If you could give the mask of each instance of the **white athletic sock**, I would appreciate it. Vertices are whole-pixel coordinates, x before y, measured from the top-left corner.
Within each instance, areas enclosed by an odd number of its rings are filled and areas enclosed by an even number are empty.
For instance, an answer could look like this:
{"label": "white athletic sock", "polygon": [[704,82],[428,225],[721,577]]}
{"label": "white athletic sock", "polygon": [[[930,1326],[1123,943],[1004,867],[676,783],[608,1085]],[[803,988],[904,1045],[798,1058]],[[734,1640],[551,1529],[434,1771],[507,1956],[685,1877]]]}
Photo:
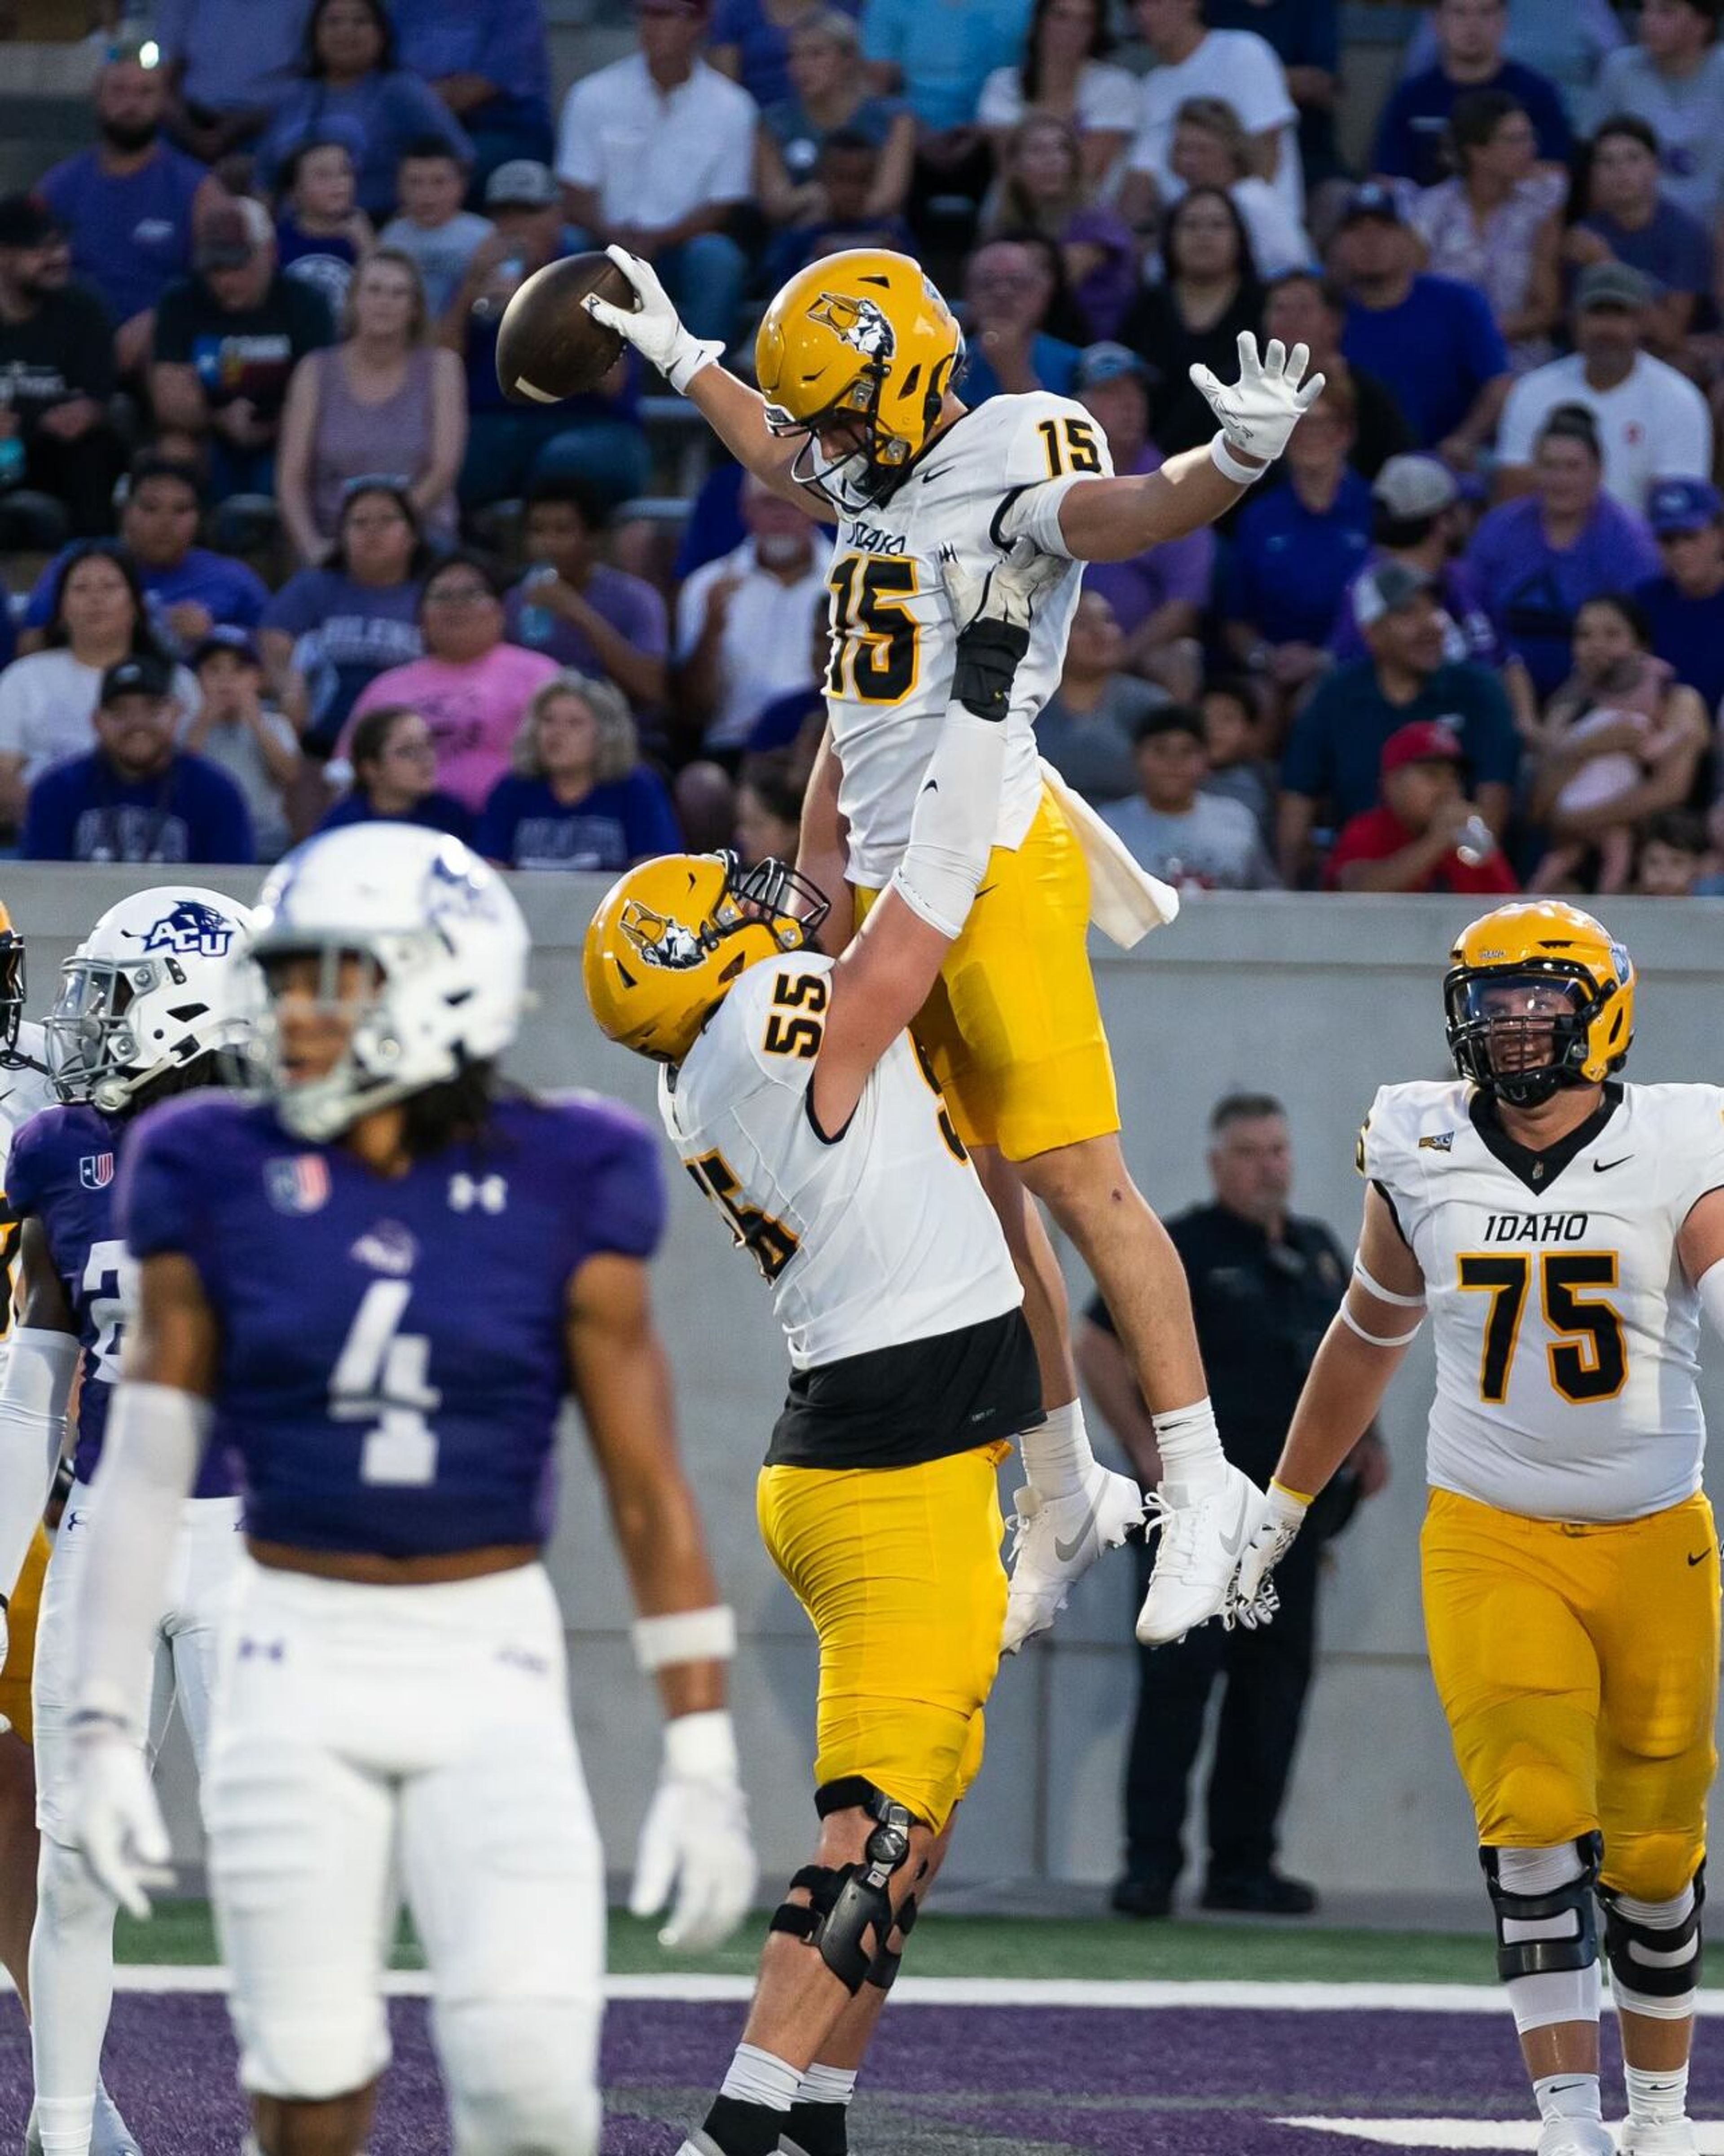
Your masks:
{"label": "white athletic sock", "polygon": [[797,2102],[829,2104],[848,2107],[854,2097],[858,2080],[858,2070],[840,2069],[817,2063],[811,2066],[803,2078],[796,2097]]}
{"label": "white athletic sock", "polygon": [[36,2119],[44,2156],[90,2156],[94,2101],[93,2094],[82,2099],[56,2099],[38,2096],[35,2103]]}
{"label": "white athletic sock", "polygon": [[1602,2119],[1600,2084],[1598,2074],[1555,2074],[1534,2081],[1533,2090],[1542,2123],[1556,2119]]}
{"label": "white athletic sock", "polygon": [[114,1902],[96,1884],[78,1855],[44,1837],[38,1866],[38,1907],[29,1950],[32,2058],[44,2156],[89,2156],[95,2085],[112,1998]]}
{"label": "white athletic sock", "polygon": [[1095,1462],[1085,1428],[1081,1402],[1075,1400],[1048,1411],[1044,1424],[1021,1433],[1017,1442],[1029,1483],[1040,1498],[1049,1501],[1080,1493]]}
{"label": "white athletic sock", "polygon": [[1629,2120],[1638,2124],[1670,2123],[1685,2118],[1689,2071],[1688,2063],[1670,2069],[1655,2070],[1638,2068],[1624,2061]]}
{"label": "white athletic sock", "polygon": [[745,2043],[739,2046],[719,2092],[725,2097],[788,2113],[797,2096],[803,2076],[798,2070],[765,2050]]}
{"label": "white athletic sock", "polygon": [[1188,1503],[1219,1485],[1224,1477],[1227,1462],[1220,1447],[1214,1414],[1208,1395],[1186,1407],[1152,1417],[1162,1464],[1161,1494],[1175,1506]]}

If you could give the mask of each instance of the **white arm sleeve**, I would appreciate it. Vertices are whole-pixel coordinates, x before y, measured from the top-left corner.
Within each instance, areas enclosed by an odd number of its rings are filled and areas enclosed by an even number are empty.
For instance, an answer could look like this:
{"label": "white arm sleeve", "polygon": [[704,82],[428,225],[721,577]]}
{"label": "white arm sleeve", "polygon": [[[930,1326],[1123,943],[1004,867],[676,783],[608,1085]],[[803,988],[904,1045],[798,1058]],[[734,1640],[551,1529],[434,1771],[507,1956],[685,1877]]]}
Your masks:
{"label": "white arm sleeve", "polygon": [[45,1506],[64,1439],[66,1413],[80,1353],[75,1336],[49,1329],[19,1327],[7,1343],[3,1383],[0,1383],[0,1594],[11,1597]]}
{"label": "white arm sleeve", "polygon": [[136,1707],[135,1672],[162,1605],[183,1502],[194,1486],[214,1416],[210,1403],[180,1389],[154,1383],[121,1382],[110,1408],[100,1474],[95,1488],[90,1537],[75,1620],[78,1657],[75,1698],[78,1711],[114,1717],[130,1727]]}
{"label": "white arm sleeve", "polygon": [[1716,1334],[1724,1338],[1724,1259],[1711,1265],[1696,1285],[1696,1293],[1704,1312]]}
{"label": "white arm sleeve", "polygon": [[1044,552],[1065,559],[1075,559],[1060,529],[1060,510],[1070,488],[1086,483],[1084,475],[1068,475],[1020,488],[999,519],[998,535],[1004,544],[1025,536]]}
{"label": "white arm sleeve", "polygon": [[983,719],[957,704],[949,706],[914,810],[908,843],[890,883],[919,917],[947,937],[955,939],[961,932],[989,858],[998,824],[1006,744],[1004,724]]}

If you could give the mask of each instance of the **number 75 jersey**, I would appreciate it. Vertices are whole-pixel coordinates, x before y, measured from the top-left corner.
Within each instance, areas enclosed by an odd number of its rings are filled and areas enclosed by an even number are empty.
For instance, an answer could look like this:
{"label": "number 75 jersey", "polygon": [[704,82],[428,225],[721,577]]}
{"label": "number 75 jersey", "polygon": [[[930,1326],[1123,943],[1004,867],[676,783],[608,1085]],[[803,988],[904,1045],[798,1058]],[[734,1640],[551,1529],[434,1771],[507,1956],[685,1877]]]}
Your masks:
{"label": "number 75 jersey", "polygon": [[1705,1085],[1608,1086],[1600,1110],[1559,1147],[1533,1153],[1507,1138],[1489,1101],[1457,1081],[1392,1086],[1379,1091],[1361,1138],[1361,1168],[1388,1200],[1426,1281],[1437,1361],[1437,1389],[1429,1423],[1427,1479],[1433,1484],[1513,1513],[1562,1521],[1637,1519],[1681,1502],[1699,1488],[1706,1431],[1697,1387],[1700,1303],[1676,1257],[1676,1240],[1695,1202],[1724,1183],[1724,1091]]}
{"label": "number 75 jersey", "polygon": [[[832,737],[841,769],[839,807],[849,824],[850,879],[869,889],[884,887],[907,844],[915,799],[948,703],[955,664],[957,627],[939,570],[940,549],[952,546],[961,564],[979,578],[1001,557],[996,521],[1013,498],[1053,479],[1112,475],[1106,440],[1098,423],[1073,401],[1042,392],[993,397],[934,438],[885,504],[839,521],[829,578],[831,641],[826,688]],[[1007,753],[996,844],[1015,849],[1034,817],[1042,787],[1034,737],[1034,719],[1058,683],[1083,567],[1076,562],[1037,603],[1028,653],[1017,670],[1007,726]]]}

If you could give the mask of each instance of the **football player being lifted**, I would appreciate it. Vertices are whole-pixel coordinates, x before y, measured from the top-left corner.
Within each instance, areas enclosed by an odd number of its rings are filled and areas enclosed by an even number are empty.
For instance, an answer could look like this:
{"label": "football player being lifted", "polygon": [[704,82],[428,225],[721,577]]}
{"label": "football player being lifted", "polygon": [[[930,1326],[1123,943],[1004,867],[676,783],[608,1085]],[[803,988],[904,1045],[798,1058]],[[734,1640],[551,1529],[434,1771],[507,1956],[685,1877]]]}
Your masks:
{"label": "football player being lifted", "polygon": [[1006,1647],[1049,1625],[1074,1579],[1139,1516],[1136,1488],[1095,1465],[1081,1421],[1063,1282],[1034,1197],[1046,1202],[1103,1291],[1156,1422],[1162,1466],[1163,1541],[1138,1633],[1147,1645],[1180,1636],[1232,1574],[1236,1537],[1262,1501],[1221,1455],[1178,1257],[1125,1167],[1114,1077],[1086,952],[1091,905],[1130,942],[1165,916],[1156,894],[1085,806],[1049,779],[1035,753],[1034,718],[1057,682],[1084,561],[1125,559],[1213,521],[1277,458],[1322,378],[1305,379],[1307,352],[1240,337],[1241,379],[1225,388],[1203,367],[1193,375],[1221,423],[1213,442],[1145,476],[1111,476],[1106,443],[1081,406],[1044,393],[1001,396],[972,411],[960,401],[963,341],[952,312],[915,261],[889,251],[855,250],[823,259],[790,280],[768,307],[757,340],[758,393],[718,365],[721,347],[688,333],[649,265],[612,247],[637,296],[632,310],[587,295],[588,312],[631,342],[697,406],[745,468],[834,525],[828,736],[809,787],[798,870],[836,903],[824,941],[839,950],[898,868],[952,684],[957,630],[936,561],[943,547],[977,578],[1020,536],[1060,560],[1065,574],[1039,602],[1005,721],[1005,767],[992,851],[973,907],[916,1021],[957,1127],[998,1212],[1024,1291],[1049,1419],[1028,1441]]}
{"label": "football player being lifted", "polygon": [[680,2156],[844,2156],[846,2106],[908,1933],[983,1754],[984,1707],[998,1665],[1007,1595],[996,1470],[1010,1440],[1041,1424],[1040,1381],[1020,1285],[997,1219],[908,1027],[958,935],[990,855],[1013,675],[1033,639],[1029,608],[1064,566],[1021,542],[985,586],[951,564],[960,621],[952,698],[900,860],[861,932],[836,960],[813,947],[824,897],[776,860],[742,873],[731,855],[670,856],[633,869],[608,894],[588,930],[585,979],[594,1014],[607,1034],[661,1063],[660,1111],[674,1147],[771,1281],[793,1370],[757,1490],[762,1539],[813,1624],[821,1649],[815,1779],[819,1848],[773,1917],[753,2007],[720,2097]]}
{"label": "football player being lifted", "polygon": [[[1635,978],[1626,952],[1588,915],[1552,901],[1506,906],[1471,925],[1455,944],[1444,988],[1448,1038],[1461,1079],[1388,1086],[1378,1091],[1360,1142],[1367,1187],[1354,1279],[1306,1381],[1270,1491],[1270,1514],[1244,1555],[1237,1593],[1249,1609],[1315,1497],[1367,1424],[1429,1309],[1438,1379],[1428,1430],[1429,1506],[1420,1542],[1424,1611],[1432,1671],[1472,1804],[1505,1982],[1542,2119],[1542,2156],[1693,2156],[1685,2097],[1701,1948],[1702,1869],[1719,1655],[1719,1565],[1714,1518],[1700,1485],[1705,1432],[1696,1383],[1700,1317],[1724,1327],[1724,1091],[1711,1086],[1617,1083],[1632,1035]],[[1597,1898],[1619,2015],[1629,2109],[1619,2142],[1600,2120]]]}

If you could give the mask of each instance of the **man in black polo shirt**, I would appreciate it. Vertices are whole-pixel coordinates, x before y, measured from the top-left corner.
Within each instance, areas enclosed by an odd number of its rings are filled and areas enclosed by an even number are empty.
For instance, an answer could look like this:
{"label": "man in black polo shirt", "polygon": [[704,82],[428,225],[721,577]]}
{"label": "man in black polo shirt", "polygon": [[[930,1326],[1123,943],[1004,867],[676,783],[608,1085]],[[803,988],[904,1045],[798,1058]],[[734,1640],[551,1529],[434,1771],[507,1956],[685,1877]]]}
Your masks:
{"label": "man in black polo shirt", "polygon": [[[1140,1652],[1140,1696],[1126,1780],[1127,1866],[1111,1897],[1121,1914],[1165,1917],[1183,1862],[1188,1789],[1214,1681],[1226,1678],[1207,1800],[1208,1865],[1202,1900],[1205,1908],[1301,1916],[1316,1906],[1312,1888],[1276,1871],[1277,1823],[1286,1791],[1313,1660],[1321,1532],[1294,1543],[1298,1570],[1275,1573],[1281,1608],[1273,1625],[1254,1631],[1205,1625],[1177,1645]],[[1224,1445],[1230,1460],[1256,1480],[1272,1473],[1306,1375],[1346,1288],[1350,1265],[1324,1224],[1290,1214],[1290,1141],[1284,1109],[1267,1094],[1233,1094],[1219,1101],[1211,1115],[1209,1163],[1216,1200],[1167,1222],[1190,1281],[1196,1326]],[[1095,1402],[1147,1486],[1159,1477],[1152,1423],[1100,1296],[1091,1301],[1077,1347],[1080,1371]],[[1326,1530],[1337,1532],[1357,1501],[1387,1481],[1387,1458],[1373,1430],[1335,1484]],[[1152,1558],[1141,1551],[1146,1584]]]}

